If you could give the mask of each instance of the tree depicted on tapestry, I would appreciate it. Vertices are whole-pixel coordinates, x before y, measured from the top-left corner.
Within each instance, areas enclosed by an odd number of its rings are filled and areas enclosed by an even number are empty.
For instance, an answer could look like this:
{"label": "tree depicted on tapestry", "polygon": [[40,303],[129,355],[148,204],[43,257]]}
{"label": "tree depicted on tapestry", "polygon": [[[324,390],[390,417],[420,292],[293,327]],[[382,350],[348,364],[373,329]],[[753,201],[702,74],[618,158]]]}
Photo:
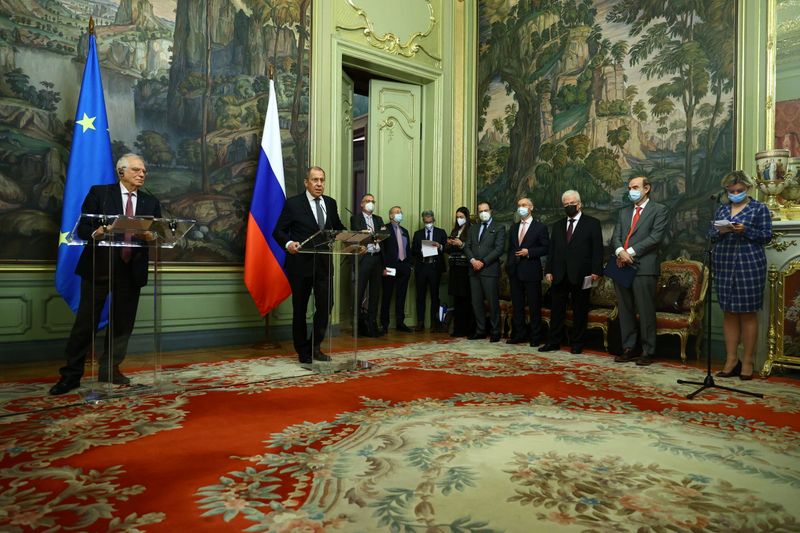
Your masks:
{"label": "tree depicted on tapestry", "polygon": [[647,176],[653,184],[653,198],[672,207],[669,256],[700,254],[707,223],[714,210],[705,199],[732,165],[735,10],[724,0],[707,0],[673,5],[649,0],[521,0],[505,2],[486,0],[479,2],[480,36],[477,85],[479,98],[478,197],[489,199],[508,220],[519,196],[531,196],[546,221],[557,216],[562,191],[573,188],[581,192],[584,205],[610,229],[617,209],[626,205],[625,184],[631,176]]}
{"label": "tree depicted on tapestry", "polygon": [[114,157],[133,151],[143,154],[149,168],[147,188],[160,198],[166,216],[197,219],[198,223],[179,249],[170,252],[168,259],[197,262],[242,262],[246,214],[250,202],[269,90],[268,66],[274,66],[288,195],[300,189],[308,158],[308,115],[311,0],[34,0],[4,3],[0,9],[0,135],[4,138],[0,152],[0,237],[4,243],[0,259],[54,260],[72,124],[88,42],[88,18],[94,16]]}

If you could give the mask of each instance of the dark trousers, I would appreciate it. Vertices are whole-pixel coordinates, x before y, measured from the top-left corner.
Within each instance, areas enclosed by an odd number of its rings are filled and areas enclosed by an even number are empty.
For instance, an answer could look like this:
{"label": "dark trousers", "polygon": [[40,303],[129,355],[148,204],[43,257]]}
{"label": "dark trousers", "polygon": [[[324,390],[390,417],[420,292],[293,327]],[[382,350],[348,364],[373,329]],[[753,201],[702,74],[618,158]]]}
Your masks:
{"label": "dark trousers", "polygon": [[416,299],[417,321],[424,324],[426,309],[426,301],[427,293],[430,292],[430,296],[431,302],[430,306],[431,326],[439,323],[439,310],[440,306],[439,287],[441,279],[438,263],[419,263],[415,271],[416,289]]}
{"label": "dark trousers", "polygon": [[582,348],[586,331],[591,289],[582,289],[582,284],[573,284],[566,278],[552,286],[550,291],[551,297],[551,317],[548,343],[560,345],[564,337],[567,303],[571,298],[573,314],[573,324],[569,335],[571,346]]}
{"label": "dark trousers", "polygon": [[408,259],[403,262],[396,265],[396,276],[383,276],[383,291],[381,305],[381,325],[388,330],[389,322],[390,306],[393,293],[396,291],[395,298],[395,315],[396,325],[403,324],[405,316],[404,312],[407,289],[411,273],[411,268]]}
{"label": "dark trousers", "polygon": [[[123,265],[115,275],[111,295],[109,324],[106,329],[103,353],[99,360],[99,375],[109,376],[111,371],[122,362],[127,352],[128,342],[133,329],[139,301],[140,288],[131,284],[128,266]],[[86,356],[91,348],[101,317],[102,310],[109,291],[108,283],[93,283],[87,280],[82,280],[79,308],[65,349],[66,365],[59,370],[63,380],[78,384],[84,373]]]}
{"label": "dark trousers", "polygon": [[[314,273],[310,276],[295,275],[289,277],[290,284],[292,291],[293,309],[292,328],[294,348],[300,359],[310,359],[314,351],[319,351],[321,344],[325,337],[333,304],[333,297],[330,290],[330,281],[333,275],[332,269],[329,269],[328,259],[315,257],[316,264]],[[306,318],[308,303],[313,290],[315,306],[313,318],[312,337],[308,337]]]}
{"label": "dark trousers", "polygon": [[473,314],[471,299],[469,292],[462,294],[453,295],[454,308],[454,321],[453,334],[457,336],[467,336],[472,334],[475,330],[475,320]]}
{"label": "dark trousers", "polygon": [[[499,337],[501,332],[499,305],[499,299],[498,278],[474,274],[470,274],[470,285],[472,305],[476,324],[476,334],[483,335],[488,333],[492,336]],[[484,301],[488,304],[490,321],[489,325],[491,329],[487,331],[486,316]]]}
{"label": "dark trousers", "polygon": [[641,344],[644,354],[651,355],[655,354],[656,344],[656,320],[655,297],[658,277],[654,275],[646,275],[636,274],[631,288],[625,288],[615,282],[615,290],[618,302],[619,317],[623,349],[635,347],[637,340],[637,326],[636,313],[639,317],[638,325]]}
{"label": "dark trousers", "polygon": [[[540,341],[541,329],[541,306],[542,296],[541,281],[522,281],[515,275],[509,275],[510,288],[513,310],[513,339],[525,339],[531,342]],[[527,328],[525,322],[525,308],[526,302],[530,312],[530,321]]]}
{"label": "dark trousers", "polygon": [[378,307],[381,289],[381,279],[383,267],[381,258],[379,254],[371,255],[367,254],[359,259],[358,282],[358,306],[360,310],[363,305],[365,294],[368,290],[367,316],[370,324],[375,323],[378,313]]}

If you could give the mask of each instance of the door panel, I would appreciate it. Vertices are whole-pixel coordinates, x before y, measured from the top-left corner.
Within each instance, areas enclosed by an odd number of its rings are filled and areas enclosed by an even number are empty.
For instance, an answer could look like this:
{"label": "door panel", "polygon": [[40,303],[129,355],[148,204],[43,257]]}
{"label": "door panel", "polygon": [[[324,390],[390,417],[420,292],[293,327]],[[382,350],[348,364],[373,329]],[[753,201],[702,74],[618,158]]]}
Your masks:
{"label": "door panel", "polygon": [[[340,155],[339,175],[341,182],[341,191],[353,191],[353,140],[352,117],[354,86],[352,79],[344,72],[342,72],[341,110],[340,129]],[[354,302],[355,288],[354,270],[351,257],[348,257],[337,270],[339,290],[338,295],[339,324],[342,329],[347,330],[354,326],[355,306]],[[340,212],[344,225],[350,229],[349,215],[344,208],[354,211],[354,207],[350,206],[352,194],[339,194]]]}

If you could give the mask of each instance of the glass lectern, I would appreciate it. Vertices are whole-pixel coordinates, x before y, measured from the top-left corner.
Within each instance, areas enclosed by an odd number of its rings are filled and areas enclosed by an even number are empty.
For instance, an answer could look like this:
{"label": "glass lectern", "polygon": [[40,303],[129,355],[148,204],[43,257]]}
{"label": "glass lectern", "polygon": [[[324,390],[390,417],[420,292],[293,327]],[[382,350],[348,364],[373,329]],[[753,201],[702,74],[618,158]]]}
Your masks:
{"label": "glass lectern", "polygon": [[[314,254],[313,269],[315,278],[322,269],[328,279],[328,309],[323,311],[329,315],[323,339],[318,338],[320,335],[312,324],[311,333],[312,356],[311,371],[326,374],[342,371],[350,371],[364,366],[358,359],[358,316],[359,306],[357,290],[358,284],[358,256],[365,253],[367,244],[378,243],[388,237],[388,233],[376,233],[368,231],[349,231],[321,230],[302,243],[298,253]],[[333,276],[335,263],[343,267],[346,258],[351,258],[353,265],[353,296],[352,313],[342,313],[341,320],[335,321],[330,315],[333,308],[333,293],[334,289]],[[352,329],[352,335],[344,335],[343,328]],[[315,314],[318,305],[315,298]]]}
{"label": "glass lectern", "polygon": [[[161,376],[161,360],[160,249],[174,248],[178,242],[195,224],[194,220],[174,219],[117,215],[82,214],[67,238],[68,245],[91,247],[92,295],[94,300],[108,294],[106,306],[108,313],[108,338],[113,340],[104,344],[100,351],[96,345],[97,332],[93,335],[87,358],[89,365],[85,372],[79,392],[86,401],[99,401],[107,398],[172,389],[171,384]],[[148,259],[153,273],[147,277],[147,284],[152,290],[152,357],[127,367],[136,373],[130,383],[124,383],[119,373],[119,366],[125,357],[130,333],[114,335],[116,322],[122,319],[114,316],[112,301],[115,296],[115,284],[119,285],[122,269],[127,269],[127,276],[147,275]]]}

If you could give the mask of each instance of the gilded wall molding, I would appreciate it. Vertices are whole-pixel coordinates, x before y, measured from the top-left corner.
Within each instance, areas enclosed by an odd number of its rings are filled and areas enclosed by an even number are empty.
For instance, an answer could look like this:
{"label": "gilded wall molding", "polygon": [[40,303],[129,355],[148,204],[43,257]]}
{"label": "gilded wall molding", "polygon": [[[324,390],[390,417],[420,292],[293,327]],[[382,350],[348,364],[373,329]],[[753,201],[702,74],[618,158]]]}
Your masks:
{"label": "gilded wall molding", "polygon": [[428,27],[423,31],[414,33],[404,42],[396,34],[389,32],[379,36],[375,31],[374,23],[364,9],[357,6],[355,0],[346,0],[363,22],[360,26],[352,27],[336,26],[337,30],[352,31],[361,31],[370,45],[394,55],[398,55],[409,58],[415,57],[418,52],[422,52],[435,61],[441,61],[442,59],[431,54],[417,41],[429,36],[433,30],[437,22],[431,0],[424,0],[429,12]]}
{"label": "gilded wall molding", "polygon": [[782,232],[773,232],[773,237],[765,247],[766,248],[774,248],[777,252],[782,252],[786,250],[790,247],[794,246],[798,243],[794,240],[788,241],[783,241],[782,239],[786,234]]}

